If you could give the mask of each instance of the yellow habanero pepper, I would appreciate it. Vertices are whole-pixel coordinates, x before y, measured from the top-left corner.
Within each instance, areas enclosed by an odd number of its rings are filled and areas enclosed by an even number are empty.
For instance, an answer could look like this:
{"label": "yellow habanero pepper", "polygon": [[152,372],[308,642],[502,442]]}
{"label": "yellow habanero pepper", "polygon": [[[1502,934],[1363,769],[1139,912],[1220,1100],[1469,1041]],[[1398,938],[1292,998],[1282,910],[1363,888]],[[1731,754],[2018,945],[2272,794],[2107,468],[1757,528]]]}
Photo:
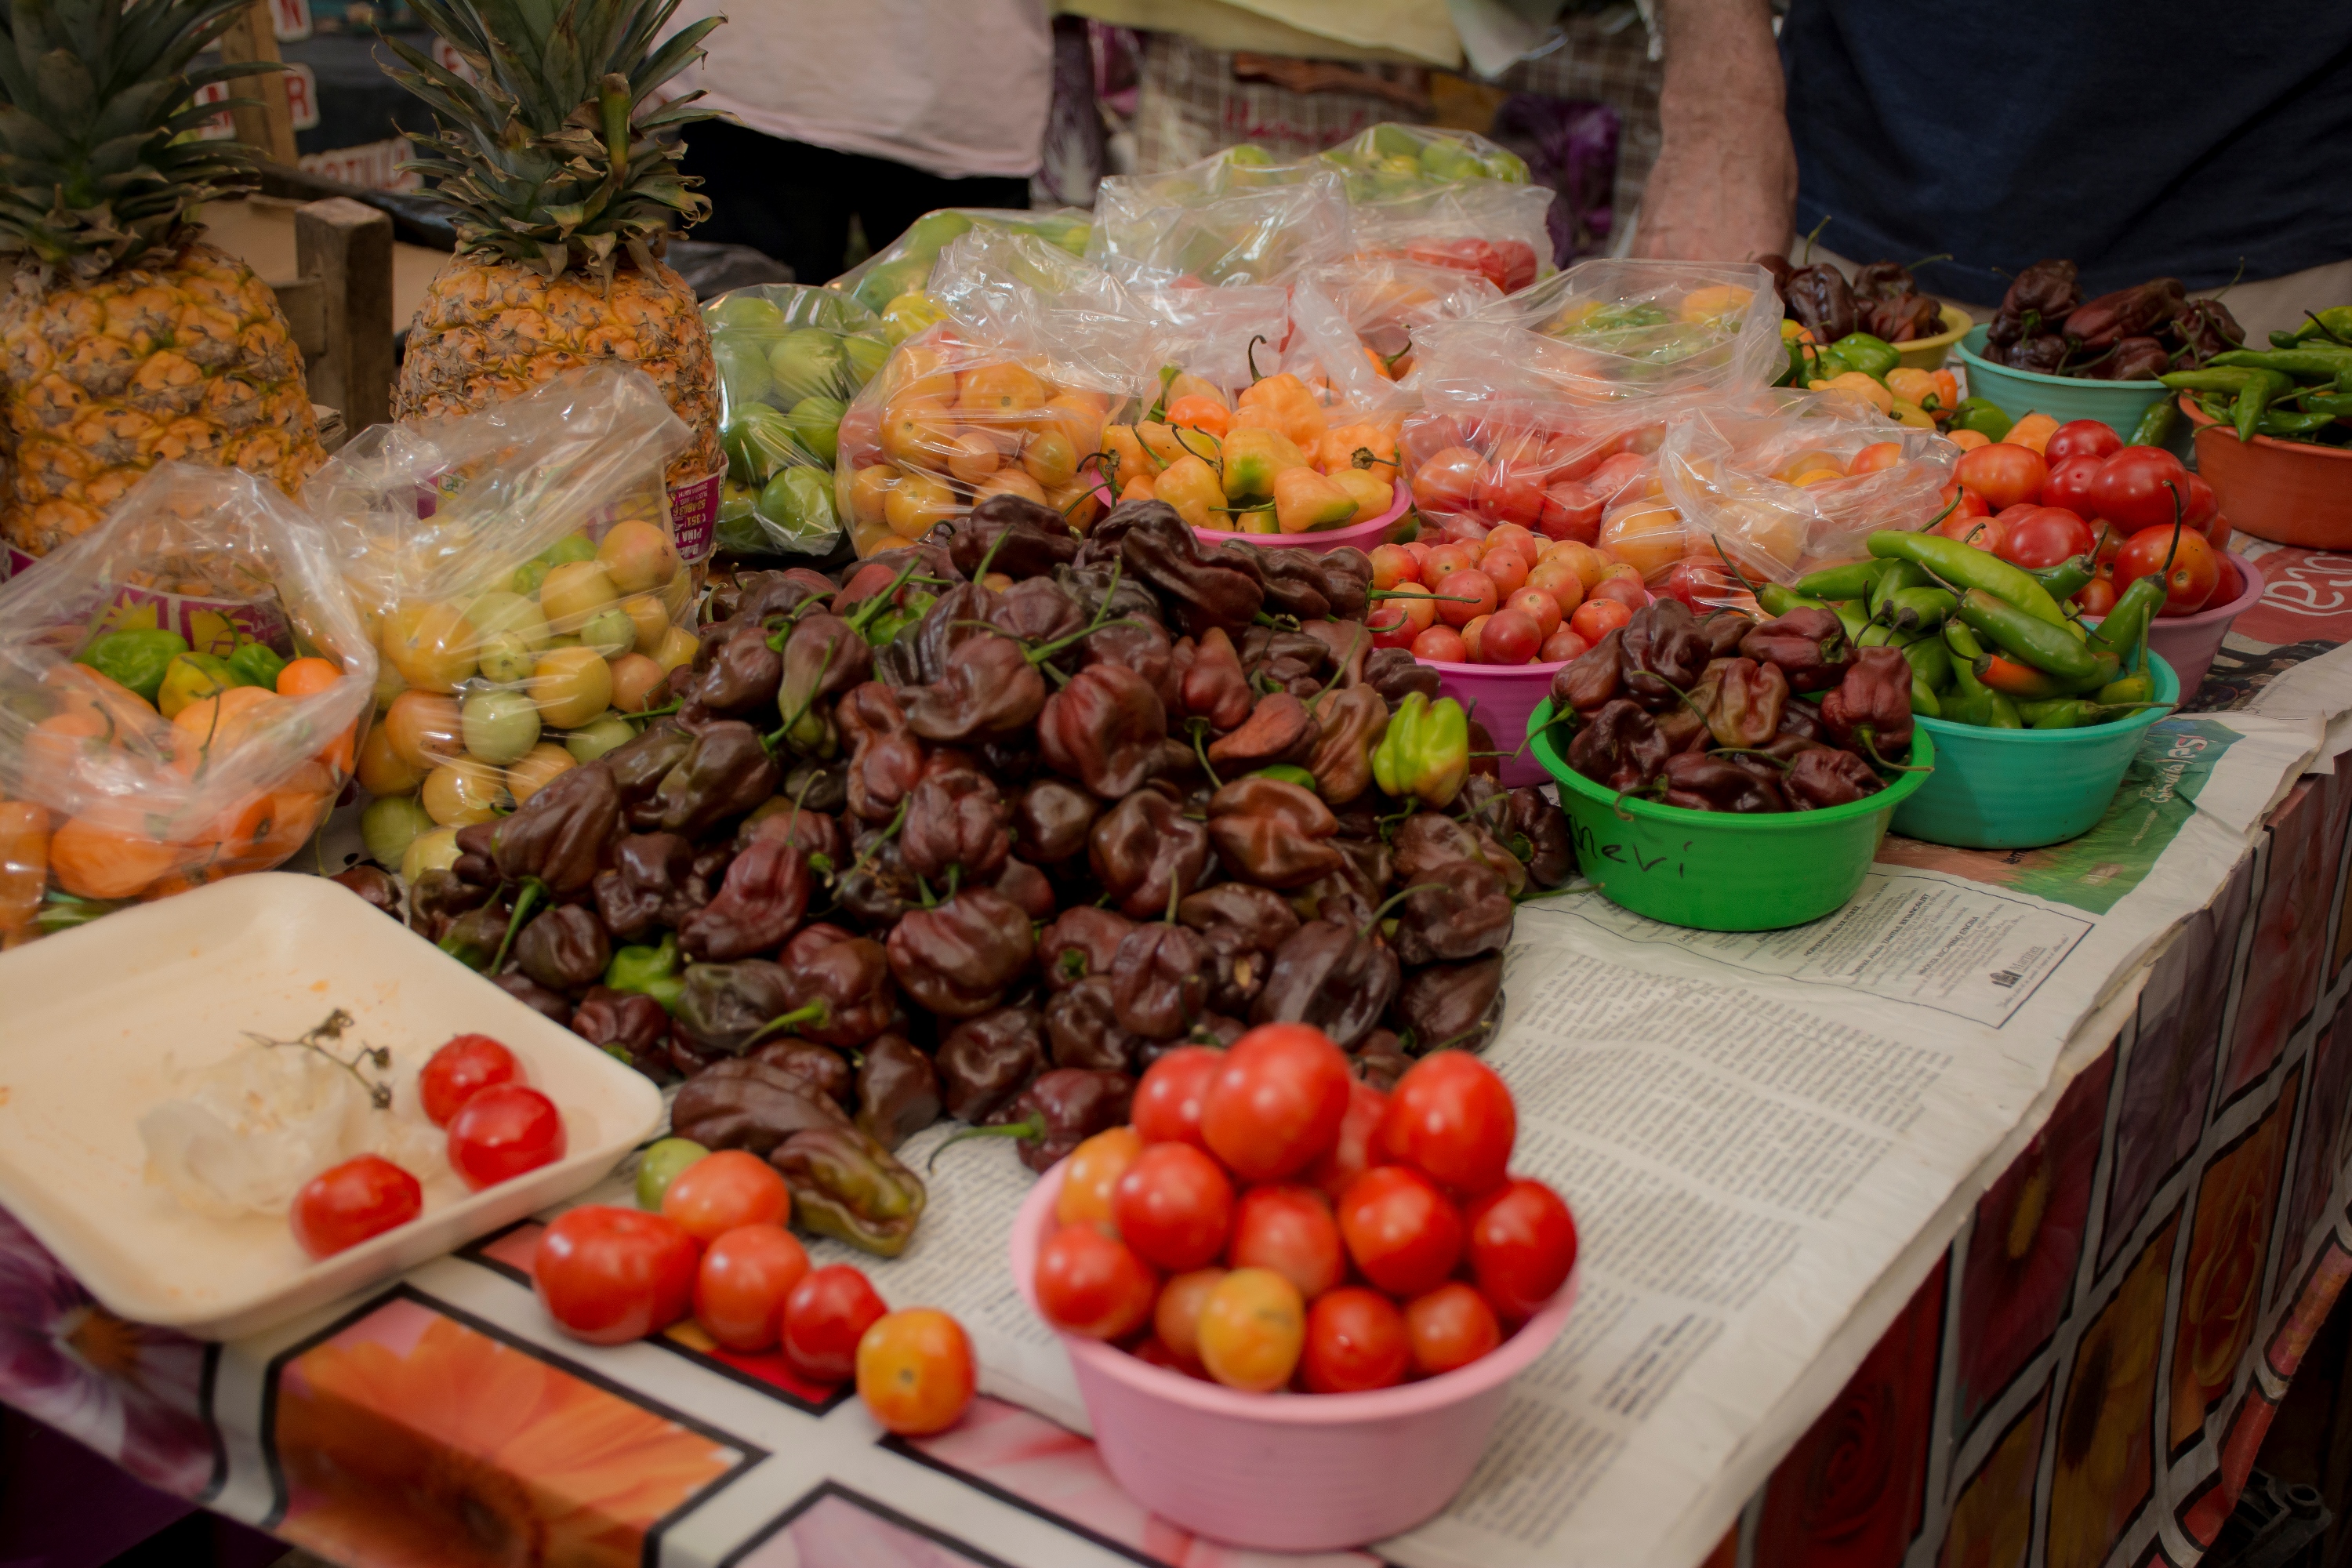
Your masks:
{"label": "yellow habanero pepper", "polygon": [[1264,426],[1234,427],[1223,445],[1223,473],[1224,496],[1233,500],[1271,495],[1277,475],[1287,470],[1310,467],[1303,452],[1282,433]]}
{"label": "yellow habanero pepper", "polygon": [[1256,426],[1277,430],[1301,448],[1313,450],[1328,429],[1328,420],[1307,386],[1295,374],[1284,373],[1260,379],[1241,393],[1233,426],[1236,428]]}
{"label": "yellow habanero pepper", "polygon": [[1222,528],[1224,495],[1214,470],[1203,460],[1187,454],[1167,467],[1153,482],[1153,497],[1173,508],[1188,525],[1197,528]]}
{"label": "yellow habanero pepper", "polygon": [[1277,523],[1283,533],[1299,533],[1340,526],[1357,518],[1360,504],[1332,479],[1317,473],[1310,468],[1301,467],[1278,473],[1273,486]]}

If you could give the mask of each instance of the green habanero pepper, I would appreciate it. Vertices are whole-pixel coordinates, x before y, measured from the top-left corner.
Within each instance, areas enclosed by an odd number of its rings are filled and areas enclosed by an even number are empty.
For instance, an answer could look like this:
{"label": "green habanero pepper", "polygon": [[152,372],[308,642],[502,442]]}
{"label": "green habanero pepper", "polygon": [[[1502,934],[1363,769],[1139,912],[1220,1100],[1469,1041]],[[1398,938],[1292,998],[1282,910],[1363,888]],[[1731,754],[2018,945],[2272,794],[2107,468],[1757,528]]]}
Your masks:
{"label": "green habanero pepper", "polygon": [[1430,807],[1442,808],[1451,803],[1467,780],[1469,745],[1467,714],[1454,699],[1442,698],[1433,704],[1423,692],[1407,692],[1372,756],[1372,771],[1381,789],[1393,796],[1413,795]]}
{"label": "green habanero pepper", "polygon": [[96,638],[75,656],[75,662],[87,666],[153,703],[173,658],[190,650],[187,641],[178,633],[163,628],[140,628],[111,632]]}
{"label": "green habanero pepper", "polygon": [[651,996],[674,1016],[684,989],[676,932],[665,932],[658,946],[627,945],[614,950],[602,982],[613,990],[637,993]]}
{"label": "green habanero pepper", "polygon": [[1949,428],[1971,430],[1983,435],[1991,442],[1999,442],[2008,435],[2014,422],[2003,410],[1987,399],[1971,396],[1961,400],[1955,407]]}
{"label": "green habanero pepper", "polygon": [[1811,380],[1832,380],[1854,369],[1853,365],[1833,349],[1822,348],[1811,354],[1807,374]]}
{"label": "green habanero pepper", "polygon": [[288,662],[267,645],[257,641],[247,641],[238,645],[227,658],[227,665],[240,684],[274,691],[278,675]]}
{"label": "green habanero pepper", "polygon": [[1886,374],[1900,364],[1900,353],[1895,346],[1874,335],[1857,331],[1838,340],[1830,347],[1849,367],[1883,381]]}

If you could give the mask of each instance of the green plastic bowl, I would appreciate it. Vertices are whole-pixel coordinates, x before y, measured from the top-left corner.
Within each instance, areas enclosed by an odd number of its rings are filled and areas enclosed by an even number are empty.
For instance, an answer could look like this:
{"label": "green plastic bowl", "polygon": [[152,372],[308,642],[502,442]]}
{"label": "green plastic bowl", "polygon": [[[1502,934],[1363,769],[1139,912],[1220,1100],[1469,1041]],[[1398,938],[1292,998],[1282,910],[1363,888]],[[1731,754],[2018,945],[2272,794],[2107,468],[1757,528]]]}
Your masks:
{"label": "green plastic bowl", "polygon": [[2128,440],[2147,407],[2171,393],[2160,381],[2112,382],[2056,376],[1997,365],[1980,357],[1990,327],[1981,325],[1973,328],[1959,341],[1958,356],[1967,374],[1967,395],[1990,400],[2014,420],[2040,411],[2063,425],[2079,419],[2095,419],[2106,424]]}
{"label": "green plastic bowl", "polygon": [[[1610,900],[1648,918],[1688,928],[1728,931],[1770,930],[1806,923],[1837,910],[1859,891],[1879,844],[1899,805],[1933,774],[1905,773],[1877,794],[1849,805],[1814,811],[1749,815],[1697,811],[1619,796],[1574,771],[1559,752],[1548,728],[1554,708],[1548,698],[1532,713],[1528,726],[1533,754],[1558,781],[1581,870]],[[1934,767],[1936,742],[1915,730],[1913,763]]]}
{"label": "green plastic bowl", "polygon": [[[2075,837],[2096,825],[2107,809],[2148,727],[2167,713],[2160,707],[2111,723],[2068,731],[1997,730],[1921,717],[1916,726],[1933,735],[1940,765],[1896,812],[1893,830],[1907,837],[1938,844],[1976,848],[2021,848],[2046,846]],[[2157,702],[2177,703],[2180,689],[2176,672],[2161,657],[2149,654]]]}

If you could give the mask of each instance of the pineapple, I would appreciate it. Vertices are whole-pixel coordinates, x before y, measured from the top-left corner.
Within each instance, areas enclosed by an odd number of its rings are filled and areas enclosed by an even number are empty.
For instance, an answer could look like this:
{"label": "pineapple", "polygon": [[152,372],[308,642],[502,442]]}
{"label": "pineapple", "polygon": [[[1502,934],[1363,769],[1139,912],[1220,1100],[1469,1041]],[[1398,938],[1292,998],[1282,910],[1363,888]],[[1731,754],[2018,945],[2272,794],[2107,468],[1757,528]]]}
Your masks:
{"label": "pineapple", "polygon": [[434,111],[436,135],[413,135],[421,155],[411,163],[454,214],[459,244],[436,278],[409,331],[394,412],[400,420],[472,412],[543,383],[568,367],[615,357],[646,371],[698,440],[670,468],[673,486],[721,470],[716,373],[709,336],[691,289],[659,259],[670,231],[707,216],[709,203],[676,168],[683,152],[675,130],[712,112],[689,106],[698,93],[664,105],[651,95],[701,53],[695,46],[720,19],[705,19],[653,47],[678,0],[415,0],[417,11],[469,68],[460,76],[392,35],[384,38],[407,68],[387,68]]}
{"label": "pineapple", "polygon": [[299,351],[272,290],[247,266],[203,241],[192,212],[203,201],[249,188],[253,164],[242,146],[188,136],[220,107],[191,105],[196,89],[277,67],[254,63],[188,68],[245,6],[239,0],[13,0],[0,30],[0,255],[14,261],[13,285],[0,301],[0,453],[8,458],[8,483],[0,500],[0,537],[36,556],[85,532],[154,463],[171,458],[237,468],[273,479],[290,495],[323,459]]}

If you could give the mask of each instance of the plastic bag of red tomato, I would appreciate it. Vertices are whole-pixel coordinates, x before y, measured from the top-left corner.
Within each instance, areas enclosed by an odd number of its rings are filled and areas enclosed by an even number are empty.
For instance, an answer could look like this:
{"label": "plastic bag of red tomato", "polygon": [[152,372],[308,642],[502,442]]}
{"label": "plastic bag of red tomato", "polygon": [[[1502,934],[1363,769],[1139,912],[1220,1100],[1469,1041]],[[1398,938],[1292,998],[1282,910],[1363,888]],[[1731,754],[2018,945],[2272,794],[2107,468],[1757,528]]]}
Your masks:
{"label": "plastic bag of red tomato", "polygon": [[1567,1281],[1577,1257],[1577,1231],[1568,1205],[1545,1184],[1508,1173],[1517,1125],[1512,1096],[1494,1071],[1467,1052],[1440,1049],[1416,1063],[1386,1095],[1353,1077],[1330,1038],[1306,1025],[1270,1025],[1250,1032],[1226,1051],[1183,1047],[1157,1060],[1137,1087],[1132,1122],[1082,1143],[1064,1168],[1053,1233],[1037,1252],[1034,1287],[1039,1310],[1062,1332],[1118,1343],[1152,1363],[1246,1392],[1360,1393],[1452,1371],[1482,1358],[1545,1306]]}
{"label": "plastic bag of red tomato", "polygon": [[1680,515],[1685,558],[1732,568],[1750,582],[1790,583],[1820,566],[1857,558],[1872,532],[1928,528],[1944,510],[1957,448],[1932,431],[1906,428],[1843,394],[1774,391],[1740,405],[1686,411],[1675,419],[1657,455],[1664,502]]}
{"label": "plastic bag of red tomato", "polygon": [[2168,592],[2160,616],[2188,616],[2235,597],[2241,589],[2223,552],[2230,531],[2210,486],[2162,447],[2127,444],[2103,421],[2079,420],[2056,427],[2041,450],[2007,441],[1981,446],[1960,456],[1947,492],[1954,510],[1937,529],[2032,571],[2057,568],[2078,558],[2086,563],[2087,576],[2069,599],[2086,616],[2105,616],[2123,590],[2140,576],[2161,573]]}

